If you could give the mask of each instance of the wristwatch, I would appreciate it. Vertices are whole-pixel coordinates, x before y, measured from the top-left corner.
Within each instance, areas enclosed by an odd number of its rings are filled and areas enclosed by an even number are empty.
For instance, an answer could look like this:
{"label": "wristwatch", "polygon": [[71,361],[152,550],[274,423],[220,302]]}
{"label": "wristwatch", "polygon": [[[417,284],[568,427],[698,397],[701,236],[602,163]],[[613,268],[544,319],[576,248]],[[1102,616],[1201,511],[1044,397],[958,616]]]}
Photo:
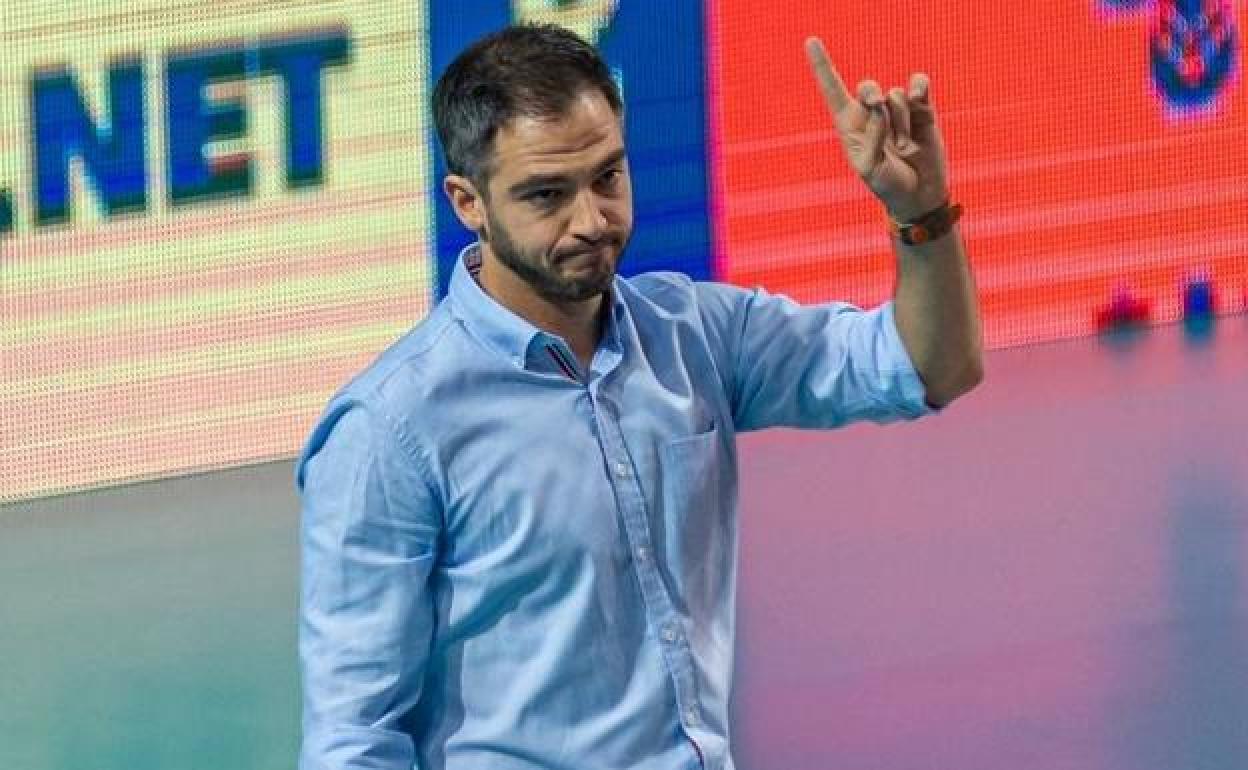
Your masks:
{"label": "wristwatch", "polygon": [[948,233],[960,218],[963,212],[963,205],[946,203],[924,214],[910,222],[899,222],[889,217],[890,232],[904,243],[910,245],[919,245],[938,238]]}

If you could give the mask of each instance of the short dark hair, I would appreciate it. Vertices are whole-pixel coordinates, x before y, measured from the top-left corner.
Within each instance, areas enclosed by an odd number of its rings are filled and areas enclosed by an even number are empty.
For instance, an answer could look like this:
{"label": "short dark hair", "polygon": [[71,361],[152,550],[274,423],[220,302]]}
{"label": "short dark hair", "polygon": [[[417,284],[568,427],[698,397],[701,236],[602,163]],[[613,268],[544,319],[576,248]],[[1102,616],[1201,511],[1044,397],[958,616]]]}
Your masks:
{"label": "short dark hair", "polygon": [[499,130],[515,117],[553,118],[563,114],[585,88],[598,88],[618,117],[623,115],[622,97],[610,69],[593,46],[565,28],[551,24],[510,25],[473,43],[449,65],[435,86],[433,97],[434,120],[449,172],[467,177],[484,190],[492,169],[490,165],[494,139]]}

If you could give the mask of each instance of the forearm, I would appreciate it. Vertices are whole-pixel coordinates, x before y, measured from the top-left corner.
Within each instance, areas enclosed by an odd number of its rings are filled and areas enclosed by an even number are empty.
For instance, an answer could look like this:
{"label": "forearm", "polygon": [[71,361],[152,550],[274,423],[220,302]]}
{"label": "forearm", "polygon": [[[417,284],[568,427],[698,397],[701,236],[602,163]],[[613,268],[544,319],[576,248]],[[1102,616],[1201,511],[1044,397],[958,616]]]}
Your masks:
{"label": "forearm", "polygon": [[920,245],[907,245],[894,238],[898,262],[898,276],[895,300],[895,316],[899,334],[926,388],[929,404],[942,407],[974,387],[982,380],[982,334],[976,289],[960,234],[956,228],[949,234]]}

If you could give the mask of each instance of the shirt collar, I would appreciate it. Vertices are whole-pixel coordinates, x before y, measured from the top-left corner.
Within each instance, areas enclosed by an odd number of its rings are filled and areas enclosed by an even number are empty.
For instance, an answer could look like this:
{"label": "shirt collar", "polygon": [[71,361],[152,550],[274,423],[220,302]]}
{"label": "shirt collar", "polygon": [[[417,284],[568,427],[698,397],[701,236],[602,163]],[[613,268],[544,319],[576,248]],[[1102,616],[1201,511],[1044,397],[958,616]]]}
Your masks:
{"label": "shirt collar", "polygon": [[480,270],[481,260],[478,243],[474,242],[463,249],[455,263],[448,292],[455,315],[468,324],[488,345],[520,366],[525,366],[529,347],[534,338],[542,334],[541,330],[503,306],[481,289],[474,276]]}
{"label": "shirt collar", "polygon": [[[491,347],[518,365],[526,366],[534,340],[546,340],[553,341],[558,338],[543,331],[505,307],[484,291],[475,278],[481,264],[479,242],[474,242],[462,249],[453,269],[448,292],[453,313],[464,322]],[[600,345],[617,356],[622,352],[620,326],[625,310],[620,294],[617,275],[607,297],[611,307]]]}

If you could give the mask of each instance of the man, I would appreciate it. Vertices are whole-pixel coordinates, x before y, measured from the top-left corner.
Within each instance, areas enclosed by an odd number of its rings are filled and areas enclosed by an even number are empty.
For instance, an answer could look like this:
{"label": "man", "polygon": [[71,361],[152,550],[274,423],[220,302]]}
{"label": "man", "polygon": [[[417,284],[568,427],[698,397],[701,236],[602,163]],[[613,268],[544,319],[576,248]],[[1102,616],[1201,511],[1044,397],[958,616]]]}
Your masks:
{"label": "man", "polygon": [[886,96],[869,81],[851,99],[816,39],[807,47],[850,161],[899,224],[896,300],[867,313],[840,303],[804,308],[784,298],[665,273],[621,279],[615,273],[633,224],[620,97],[608,69],[589,44],[555,26],[510,27],[471,46],[449,67],[434,90],[435,119],[450,171],[443,185],[460,219],[479,239],[460,256],[445,302],[330,400],[300,459],[296,478],[303,494],[301,645],[305,695],[302,770],[354,768],[640,770],[732,768],[727,712],[733,651],[736,565],[736,432],[778,425],[831,428],[854,420],[913,418],[943,406],[980,380],[980,332],[973,287],[948,200],[944,152],[922,75]]}

